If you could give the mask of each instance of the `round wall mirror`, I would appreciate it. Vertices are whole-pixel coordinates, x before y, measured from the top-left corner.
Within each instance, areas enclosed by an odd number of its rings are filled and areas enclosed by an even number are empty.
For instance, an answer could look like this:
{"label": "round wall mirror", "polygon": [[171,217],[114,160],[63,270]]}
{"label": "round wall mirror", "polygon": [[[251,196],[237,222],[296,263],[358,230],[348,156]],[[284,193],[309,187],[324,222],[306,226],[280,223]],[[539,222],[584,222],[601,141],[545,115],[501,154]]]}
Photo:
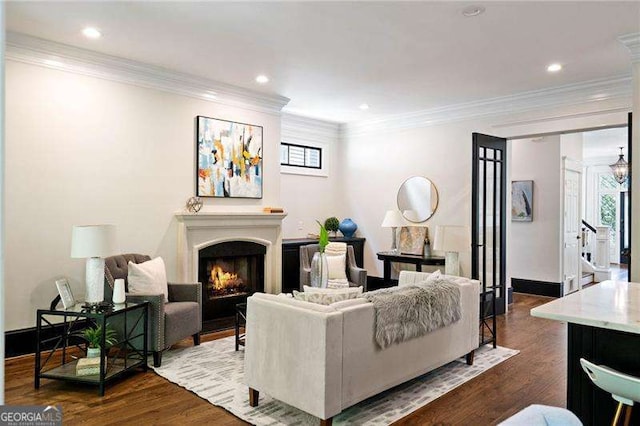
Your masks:
{"label": "round wall mirror", "polygon": [[406,180],[401,186],[397,195],[397,204],[400,211],[405,219],[411,222],[418,223],[426,221],[433,215],[437,208],[438,204],[438,193],[434,184],[427,178],[418,176],[414,176]]}

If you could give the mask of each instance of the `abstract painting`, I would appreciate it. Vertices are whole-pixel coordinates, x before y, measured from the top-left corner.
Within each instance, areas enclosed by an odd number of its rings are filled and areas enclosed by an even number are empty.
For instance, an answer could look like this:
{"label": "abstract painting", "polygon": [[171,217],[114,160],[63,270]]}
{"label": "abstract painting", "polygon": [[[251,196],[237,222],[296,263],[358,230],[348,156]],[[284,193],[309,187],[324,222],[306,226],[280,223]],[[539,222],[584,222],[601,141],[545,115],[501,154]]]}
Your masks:
{"label": "abstract painting", "polygon": [[532,216],[533,210],[533,180],[528,180],[526,181],[512,181],[512,200],[511,215],[512,221],[528,222],[532,222],[533,218]]}
{"label": "abstract painting", "polygon": [[211,118],[202,116],[197,116],[197,196],[206,197],[249,198],[262,198],[263,170],[263,128],[259,126]]}

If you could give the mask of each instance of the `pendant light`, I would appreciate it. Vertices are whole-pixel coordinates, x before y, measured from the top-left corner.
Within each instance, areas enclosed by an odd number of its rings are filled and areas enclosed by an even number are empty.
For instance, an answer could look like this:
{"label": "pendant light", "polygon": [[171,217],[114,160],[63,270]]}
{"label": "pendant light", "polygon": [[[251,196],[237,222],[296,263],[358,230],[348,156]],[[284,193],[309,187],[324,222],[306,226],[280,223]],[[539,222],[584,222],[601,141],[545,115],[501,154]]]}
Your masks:
{"label": "pendant light", "polygon": [[629,174],[630,164],[624,160],[624,154],[622,153],[623,147],[619,147],[620,151],[619,158],[615,163],[610,165],[613,174],[615,179],[619,184],[623,184],[626,180]]}

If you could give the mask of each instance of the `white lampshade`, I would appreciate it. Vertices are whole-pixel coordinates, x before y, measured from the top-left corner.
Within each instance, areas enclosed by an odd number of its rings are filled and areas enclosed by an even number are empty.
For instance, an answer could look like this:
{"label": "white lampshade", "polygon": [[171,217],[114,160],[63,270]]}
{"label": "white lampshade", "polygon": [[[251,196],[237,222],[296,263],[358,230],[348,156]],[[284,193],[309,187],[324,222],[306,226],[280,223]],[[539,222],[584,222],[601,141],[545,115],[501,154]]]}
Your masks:
{"label": "white lampshade", "polygon": [[381,226],[390,228],[401,227],[406,226],[406,223],[399,210],[390,210],[386,212],[386,213]]}
{"label": "white lampshade", "polygon": [[470,231],[468,227],[464,226],[436,226],[435,235],[433,241],[433,249],[435,250],[449,252],[465,252],[470,250]]}
{"label": "white lampshade", "polygon": [[115,227],[112,225],[89,225],[87,226],[74,226],[72,230],[71,255],[72,258],[106,257],[115,253]]}

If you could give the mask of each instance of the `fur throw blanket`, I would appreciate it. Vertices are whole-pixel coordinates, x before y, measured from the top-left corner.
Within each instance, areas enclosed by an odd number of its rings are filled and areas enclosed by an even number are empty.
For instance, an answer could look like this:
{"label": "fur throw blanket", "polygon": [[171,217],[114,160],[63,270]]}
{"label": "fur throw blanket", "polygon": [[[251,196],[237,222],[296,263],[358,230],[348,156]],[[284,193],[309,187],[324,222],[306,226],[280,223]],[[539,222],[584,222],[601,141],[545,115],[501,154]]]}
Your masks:
{"label": "fur throw blanket", "polygon": [[375,311],[375,337],[378,345],[382,348],[414,338],[422,336],[434,330],[451,324],[461,319],[460,289],[457,285],[446,280],[440,279],[425,283],[420,283],[415,285],[383,289],[365,293],[362,296],[374,305]]}

